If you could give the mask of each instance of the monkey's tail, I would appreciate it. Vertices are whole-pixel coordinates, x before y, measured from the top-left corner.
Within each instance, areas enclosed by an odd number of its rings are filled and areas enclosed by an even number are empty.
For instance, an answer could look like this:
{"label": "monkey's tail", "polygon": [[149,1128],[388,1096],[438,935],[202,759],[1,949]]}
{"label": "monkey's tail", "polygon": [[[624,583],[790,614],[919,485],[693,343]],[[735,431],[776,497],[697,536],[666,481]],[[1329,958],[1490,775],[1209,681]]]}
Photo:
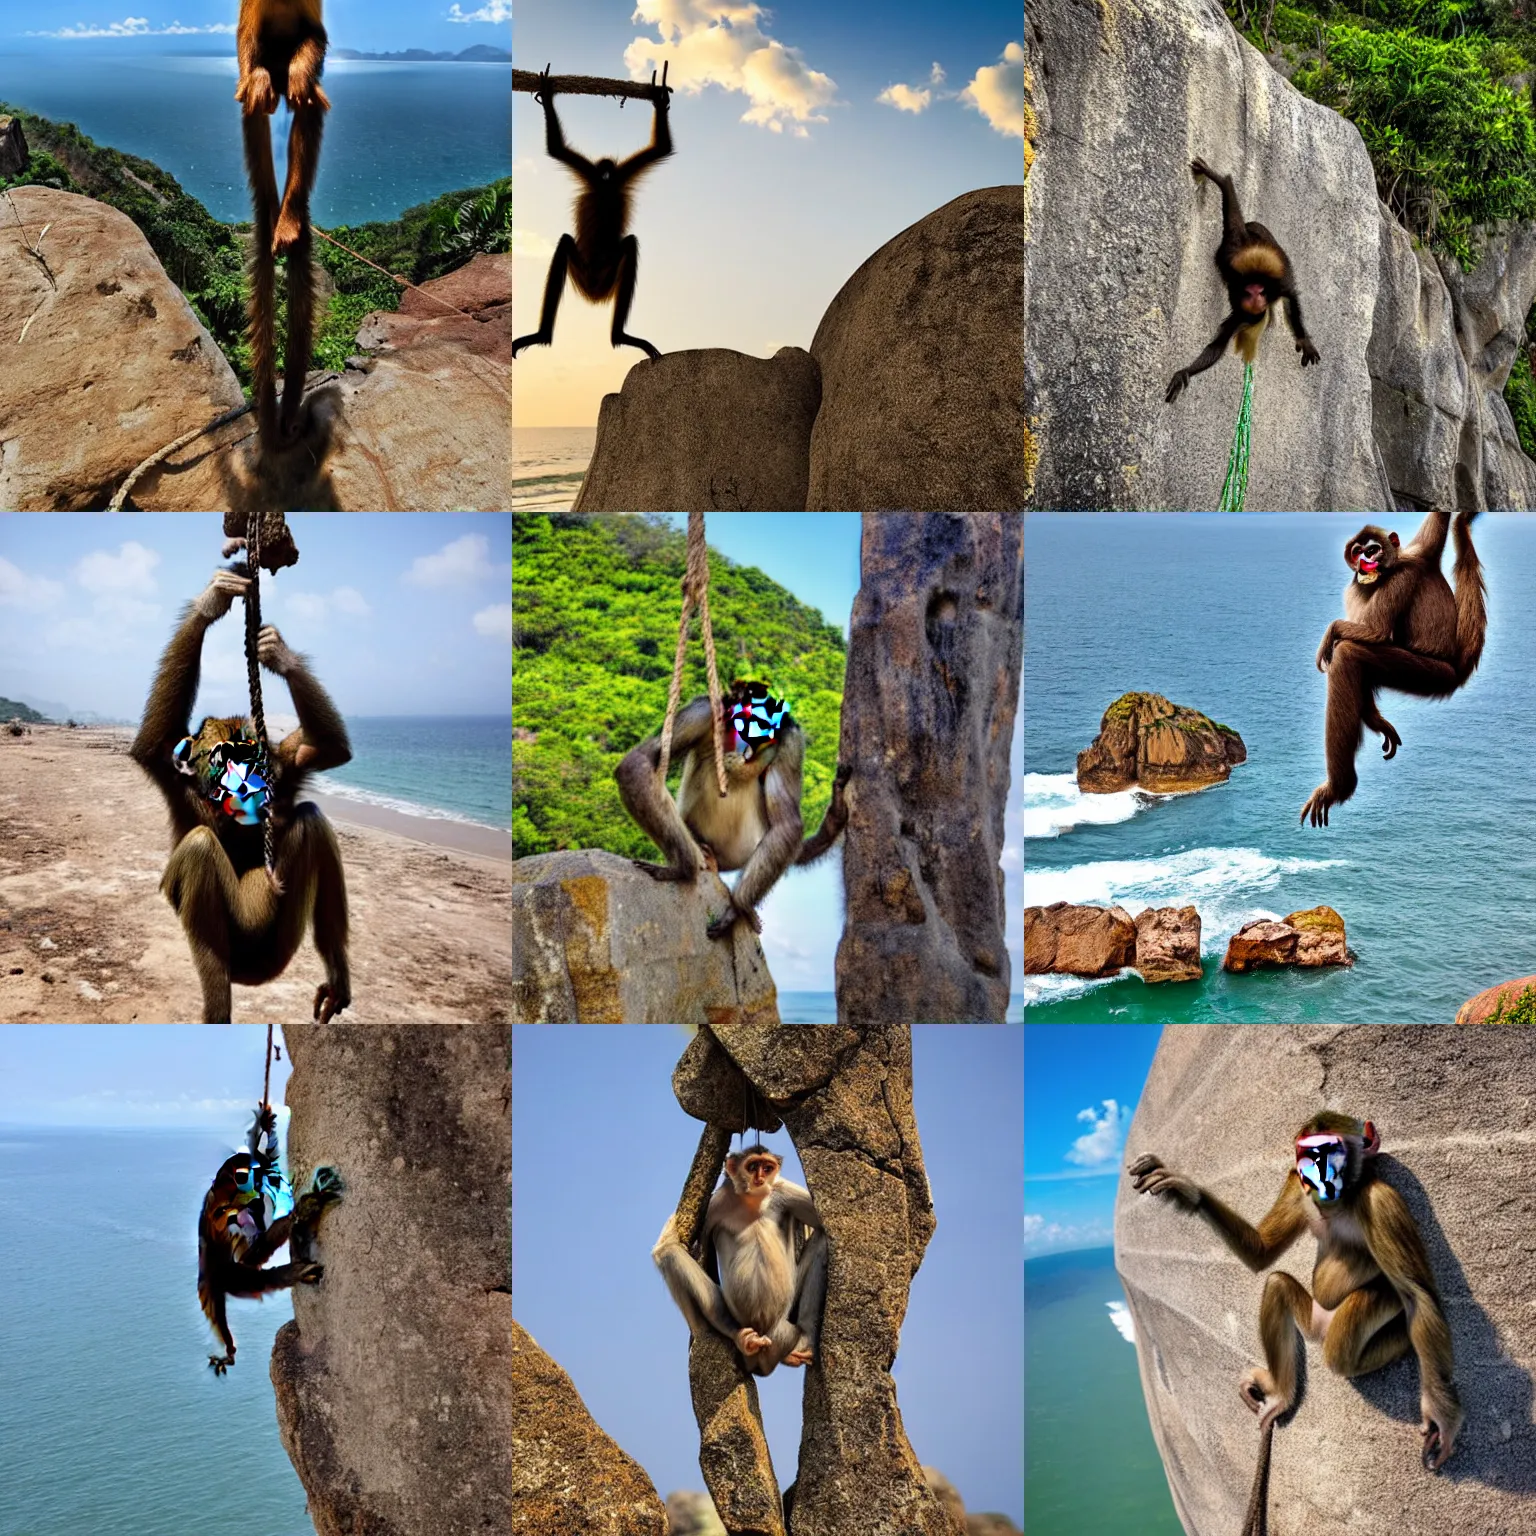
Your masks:
{"label": "monkey's tail", "polygon": [[1261,1425],[1261,1440],[1255,1476],[1241,1536],[1267,1536],[1267,1486],[1274,1426],[1274,1418],[1269,1418]]}
{"label": "monkey's tail", "polygon": [[1452,525],[1456,557],[1454,573],[1457,616],[1457,684],[1466,682],[1478,665],[1484,648],[1487,622],[1486,609],[1486,593],[1481,564],[1470,537],[1470,524],[1477,512],[1460,512]]}

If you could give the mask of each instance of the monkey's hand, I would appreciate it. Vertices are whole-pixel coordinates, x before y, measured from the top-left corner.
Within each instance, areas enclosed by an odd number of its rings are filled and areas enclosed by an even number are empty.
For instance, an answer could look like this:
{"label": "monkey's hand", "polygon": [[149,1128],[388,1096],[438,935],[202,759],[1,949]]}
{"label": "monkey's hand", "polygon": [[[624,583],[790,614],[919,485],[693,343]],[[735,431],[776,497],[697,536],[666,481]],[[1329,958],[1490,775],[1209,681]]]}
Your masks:
{"label": "monkey's hand", "polygon": [[323,1277],[324,1271],[324,1266],[317,1262],[309,1262],[304,1264],[298,1273],[295,1280],[295,1284],[313,1285],[318,1284]]}
{"label": "monkey's hand", "polygon": [[1136,1192],[1168,1197],[1185,1209],[1192,1210],[1201,1205],[1201,1189],[1192,1181],[1167,1169],[1159,1157],[1148,1154],[1138,1159],[1127,1168]]}
{"label": "monkey's hand", "polygon": [[1190,161],[1190,170],[1195,177],[1205,177],[1212,180],[1216,180],[1216,175],[1201,157],[1196,157]]}
{"label": "monkey's hand", "polygon": [[1180,369],[1173,376],[1168,386],[1165,396],[1165,403],[1173,403],[1187,386],[1191,375],[1187,369]]}
{"label": "monkey's hand", "polygon": [[1300,337],[1295,340],[1296,349],[1301,355],[1301,366],[1305,367],[1311,364],[1316,364],[1320,362],[1320,356],[1317,349],[1309,337]]}
{"label": "monkey's hand", "polygon": [[331,106],[329,99],[312,72],[298,68],[296,64],[290,69],[287,101],[292,112],[308,106],[318,106],[325,111],[329,111]]}
{"label": "monkey's hand", "polygon": [[278,103],[269,72],[264,68],[256,67],[240,80],[235,97],[242,105],[244,115],[249,116],[260,113],[271,114],[275,113]]}
{"label": "monkey's hand", "polygon": [[1333,652],[1337,643],[1336,627],[1337,621],[1331,623],[1322,640],[1316,658],[1317,669],[1321,672],[1326,672],[1331,662]]}
{"label": "monkey's hand", "polygon": [[223,1376],[234,1362],[234,1351],[232,1350],[224,1356],[209,1356],[209,1366],[214,1372],[216,1376]]}
{"label": "monkey's hand", "polygon": [[314,1020],[322,1024],[326,1023],[350,1005],[351,1000],[349,983],[346,978],[334,977],[318,985],[314,1001]]}
{"label": "monkey's hand", "polygon": [[1426,1394],[1421,1397],[1421,1410],[1422,1462],[1427,1470],[1437,1471],[1453,1453],[1455,1442],[1463,1421],[1463,1414],[1459,1405],[1453,1401],[1440,1407]]}
{"label": "monkey's hand", "polygon": [[697,871],[691,873],[681,870],[670,864],[662,865],[636,859],[631,861],[634,866],[659,882],[689,881],[695,878]]}
{"label": "monkey's hand", "polygon": [[287,646],[275,626],[267,625],[262,627],[257,638],[257,656],[262,665],[279,676],[285,677],[302,665],[299,657]]}
{"label": "monkey's hand", "polygon": [[244,598],[248,595],[251,579],[222,568],[214,572],[208,586],[194,602],[194,608],[204,619],[211,623],[216,621],[227,613],[236,598]]}
{"label": "monkey's hand", "polygon": [[724,915],[714,920],[707,926],[706,933],[710,939],[725,939],[731,937],[737,919],[747,923],[755,934],[761,935],[761,919],[754,909],[738,907],[733,904]]}

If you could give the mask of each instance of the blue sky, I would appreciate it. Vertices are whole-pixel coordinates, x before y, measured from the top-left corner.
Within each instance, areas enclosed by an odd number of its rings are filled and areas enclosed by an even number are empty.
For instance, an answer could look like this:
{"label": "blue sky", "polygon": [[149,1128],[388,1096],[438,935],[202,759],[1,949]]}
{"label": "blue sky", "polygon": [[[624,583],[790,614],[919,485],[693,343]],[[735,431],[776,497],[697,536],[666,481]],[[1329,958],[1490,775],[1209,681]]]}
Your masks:
{"label": "blue sky", "polygon": [[[639,188],[633,226],[640,243],[640,276],[629,330],[666,351],[723,346],[766,358],[786,344],[807,348],[829,302],[863,262],[897,233],[967,190],[1022,183],[1022,16],[1018,0],[954,0],[944,6],[896,0],[874,6],[854,0],[782,0],[768,7],[726,0],[518,0],[513,43],[515,67],[643,80],[668,60],[675,157],[651,171]],[[568,290],[557,321],[555,345],[520,354],[513,371],[516,426],[590,426],[603,394],[617,389],[643,352],[610,346],[611,306],[592,307]],[[573,179],[546,155],[542,110],[527,92],[514,96],[514,327],[518,334],[534,330],[550,256],[569,219]],[[557,101],[568,142],[590,157],[627,155],[649,140],[649,104],[582,97]]]}
{"label": "blue sky", "polygon": [[[510,710],[510,514],[307,514],[288,514],[301,561],[273,576],[263,573],[262,612],[294,649],[310,656],[319,678],[345,715],[508,714]],[[203,590],[221,560],[222,519],[220,514],[0,514],[0,697],[136,722],[159,656],[183,606]],[[238,603],[205,637],[201,687],[192,718],[247,708],[242,609]],[[269,720],[293,720],[285,683],[268,672],[262,675]]]}
{"label": "blue sky", "polygon": [[[726,513],[710,515],[705,524],[709,546],[739,564],[758,567],[847,635],[852,606],[860,583],[859,557],[862,517],[855,513]],[[834,991],[834,953],[843,928],[841,845],[819,864],[787,875],[761,906],[763,946],[778,988],[787,991]],[[1022,843],[1023,709],[1016,712],[1003,864],[1008,908],[1008,941],[1013,960],[1013,991],[1022,992]],[[678,529],[686,531],[687,513],[667,514]],[[702,645],[696,623],[692,643]]]}
{"label": "blue sky", "polygon": [[1113,1239],[1113,1210],[1126,1133],[1156,1051],[1161,1025],[1026,1025],[1024,1029],[1025,1074],[1025,1257],[1109,1245]]}
{"label": "blue sky", "polygon": [[[650,1249],[677,1199],[702,1127],[679,1109],[669,1079],[689,1036],[672,1026],[526,1028],[513,1028],[514,1316],[568,1373],[599,1425],[640,1462],[661,1493],[702,1487],[687,1371],[687,1330],[650,1259]],[[930,1026],[914,1029],[914,1101],[939,1226],[914,1281],[894,1371],[905,1428],[919,1459],[942,1469],[974,1511],[997,1510],[1022,1523],[1022,1268],[1017,1239],[1022,1031],[1005,1027]],[[763,1417],[780,1484],[792,1481],[799,1449],[801,1373],[782,1369],[758,1384]],[[804,1182],[786,1132],[766,1138],[797,1182]],[[614,1339],[622,1335],[622,1365],[615,1366]]]}
{"label": "blue sky", "polygon": [[[265,1026],[13,1025],[0,1029],[0,1124],[94,1128],[210,1129],[227,1136],[232,1147],[242,1140],[261,1094],[266,1036]],[[279,1107],[291,1067],[284,1049],[282,1061],[273,1062],[270,1100]]]}
{"label": "blue sky", "polygon": [[[233,28],[238,9],[237,0],[136,0],[131,4],[99,0],[0,0],[0,51],[19,52],[41,47],[88,47],[95,53],[108,46],[164,52],[233,49]],[[323,13],[331,45],[372,52],[415,48],[456,52],[476,44],[509,48],[511,0],[345,0],[324,0]],[[74,34],[64,40],[29,34]]]}

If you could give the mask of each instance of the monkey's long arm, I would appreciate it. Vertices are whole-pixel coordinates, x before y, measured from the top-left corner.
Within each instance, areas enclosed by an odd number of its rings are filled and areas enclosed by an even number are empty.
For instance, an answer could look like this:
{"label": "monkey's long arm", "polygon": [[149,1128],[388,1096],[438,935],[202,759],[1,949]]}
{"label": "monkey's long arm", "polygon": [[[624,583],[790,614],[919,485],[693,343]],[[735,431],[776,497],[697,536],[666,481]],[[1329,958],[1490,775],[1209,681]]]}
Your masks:
{"label": "monkey's long arm", "polygon": [[1404,558],[1420,557],[1438,567],[1441,563],[1451,524],[1451,514],[1447,510],[1436,507],[1429,512],[1410,543],[1402,552]]}
{"label": "monkey's long arm", "polygon": [[632,176],[673,154],[673,145],[670,133],[669,110],[669,99],[663,95],[657,98],[654,105],[653,130],[650,145],[624,160],[618,169],[620,173]]}
{"label": "monkey's long arm", "polygon": [[[672,880],[693,880],[702,867],[699,849],[659,776],[661,738],[658,734],[635,746],[614,770],[621,797],[630,815],[665,854],[669,865],[657,877]],[[688,751],[712,735],[714,714],[708,696],[699,697],[680,710],[675,719],[670,761],[679,763]],[[658,873],[654,866],[642,866],[654,874]]]}
{"label": "monkey's long arm", "polygon": [[288,685],[300,723],[300,728],[284,739],[278,749],[279,759],[300,773],[323,771],[343,765],[351,759],[349,738],[339,712],[327,693],[306,666],[303,658],[287,651],[290,662],[282,673]]}
{"label": "monkey's long arm", "polygon": [[775,1184],[770,1199],[790,1217],[817,1231],[824,1230],[819,1213],[808,1190],[792,1181],[780,1177]]}
{"label": "monkey's long arm", "polygon": [[180,625],[164,651],[143,712],[140,728],[129,753],[163,788],[176,788],[178,778],[170,754],[177,741],[188,734],[190,713],[197,694],[203,638],[210,622],[194,601],[185,609]]}
{"label": "monkey's long arm", "polygon": [[801,866],[813,863],[829,851],[844,829],[847,819],[847,810],[844,789],[851,775],[851,768],[840,764],[836,773],[832,798],[817,833],[806,840],[794,862]]}
{"label": "monkey's long arm", "polygon": [[1212,367],[1221,359],[1243,321],[1239,315],[1229,313],[1222,322],[1215,336],[1203,351],[1186,367],[1177,371],[1171,379],[1165,398],[1166,402],[1172,402],[1185,387],[1191,377]]}
{"label": "monkey's long arm", "polygon": [[546,89],[543,94],[543,106],[546,128],[546,149],[548,154],[584,176],[591,176],[595,174],[593,163],[567,145],[553,102],[554,90]]}
{"label": "monkey's long arm", "polygon": [[1169,1197],[1186,1210],[1199,1214],[1247,1267],[1256,1274],[1271,1265],[1293,1244],[1306,1228],[1305,1193],[1299,1178],[1292,1170],[1275,1204],[1256,1227],[1195,1182],[1166,1168],[1156,1155],[1145,1155],[1128,1168],[1137,1192]]}

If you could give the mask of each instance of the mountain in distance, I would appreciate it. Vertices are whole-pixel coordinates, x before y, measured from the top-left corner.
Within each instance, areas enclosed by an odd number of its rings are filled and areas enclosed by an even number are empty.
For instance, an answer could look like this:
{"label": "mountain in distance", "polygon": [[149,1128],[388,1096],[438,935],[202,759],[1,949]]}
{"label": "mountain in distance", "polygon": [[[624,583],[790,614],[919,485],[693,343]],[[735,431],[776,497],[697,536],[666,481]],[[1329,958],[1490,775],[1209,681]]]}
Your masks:
{"label": "mountain in distance", "polygon": [[475,62],[510,63],[512,56],[510,50],[479,44],[457,52],[438,52],[412,48],[398,52],[369,52],[333,47],[329,49],[329,57],[333,59],[397,62]]}

